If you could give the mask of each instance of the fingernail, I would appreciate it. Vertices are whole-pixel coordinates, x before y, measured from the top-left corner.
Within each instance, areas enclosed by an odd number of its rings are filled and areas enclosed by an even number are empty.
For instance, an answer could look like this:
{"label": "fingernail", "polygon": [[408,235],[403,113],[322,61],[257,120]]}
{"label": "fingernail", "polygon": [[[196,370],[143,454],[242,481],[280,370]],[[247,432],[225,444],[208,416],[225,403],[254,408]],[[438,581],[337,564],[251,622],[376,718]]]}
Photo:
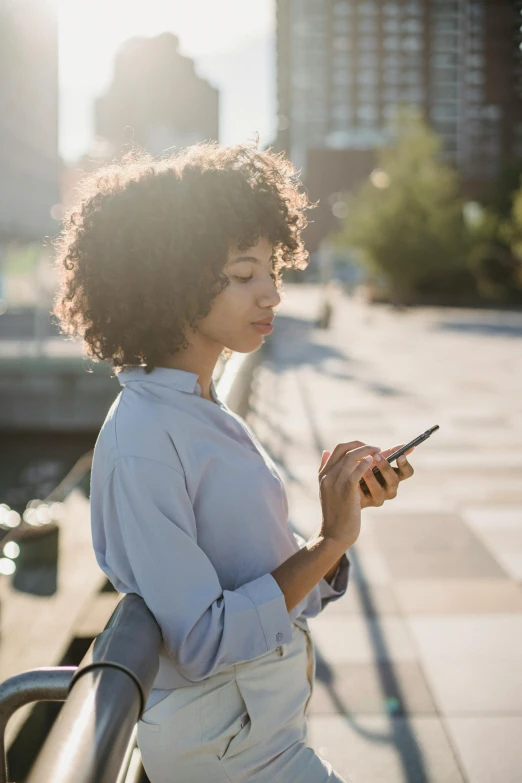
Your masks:
{"label": "fingernail", "polygon": [[406,462],[406,457],[402,455],[403,456],[398,457],[397,461],[399,465],[404,465]]}
{"label": "fingernail", "polygon": [[382,461],[382,457],[381,454],[378,453],[374,455],[375,460],[378,462]]}

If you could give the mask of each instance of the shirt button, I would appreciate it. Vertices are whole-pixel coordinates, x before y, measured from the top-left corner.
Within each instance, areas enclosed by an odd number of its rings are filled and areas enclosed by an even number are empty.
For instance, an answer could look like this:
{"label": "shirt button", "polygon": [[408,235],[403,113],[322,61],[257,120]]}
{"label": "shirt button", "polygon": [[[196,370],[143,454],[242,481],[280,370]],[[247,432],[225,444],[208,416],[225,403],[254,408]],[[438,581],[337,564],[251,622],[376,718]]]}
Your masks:
{"label": "shirt button", "polygon": [[281,633],[277,633],[276,637],[276,641],[279,642],[281,642],[283,638],[283,634]]}

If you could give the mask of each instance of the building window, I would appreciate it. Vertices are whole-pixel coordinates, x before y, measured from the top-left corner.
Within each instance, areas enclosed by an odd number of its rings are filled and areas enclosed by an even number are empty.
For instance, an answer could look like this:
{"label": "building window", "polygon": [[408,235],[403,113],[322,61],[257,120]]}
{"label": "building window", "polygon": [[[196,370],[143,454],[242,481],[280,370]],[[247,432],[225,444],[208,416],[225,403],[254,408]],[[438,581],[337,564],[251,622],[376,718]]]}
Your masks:
{"label": "building window", "polygon": [[457,104],[441,104],[432,106],[431,114],[434,120],[449,120],[457,117],[458,111]]}
{"label": "building window", "polygon": [[383,92],[383,96],[385,100],[390,102],[397,101],[399,97],[399,89],[396,87],[387,87]]}
{"label": "building window", "polygon": [[358,30],[362,33],[370,33],[375,34],[377,28],[376,21],[373,19],[368,18],[364,18],[359,20],[358,25]]}
{"label": "building window", "polygon": [[441,2],[437,0],[437,2],[433,3],[434,8],[432,9],[441,15],[446,14],[458,14],[460,10],[460,4],[459,0],[454,0],[451,2]]}
{"label": "building window", "polygon": [[401,34],[401,23],[399,19],[393,18],[388,18],[383,20],[383,29],[385,33],[392,34]]}
{"label": "building window", "polygon": [[359,50],[366,50],[366,51],[370,50],[375,51],[378,47],[378,39],[375,37],[361,37],[358,42]]}
{"label": "building window", "polygon": [[402,95],[403,99],[407,100],[414,103],[419,103],[425,101],[426,97],[424,90],[420,88],[410,89],[403,92]]}
{"label": "building window", "polygon": [[466,81],[470,84],[476,85],[480,85],[484,83],[485,79],[483,71],[477,70],[471,70],[466,75]]}
{"label": "building window", "polygon": [[388,36],[384,38],[383,46],[385,50],[390,51],[396,51],[400,49],[401,40],[399,36]]}
{"label": "building window", "polygon": [[445,35],[444,37],[440,36],[435,38],[432,43],[432,47],[434,52],[453,52],[458,51],[458,35],[453,36]]}
{"label": "building window", "polygon": [[394,17],[398,17],[400,14],[400,8],[398,2],[386,2],[383,6],[382,11],[385,16]]}
{"label": "building window", "polygon": [[333,20],[333,28],[336,33],[341,34],[346,34],[350,32],[353,28],[351,20],[347,18],[338,18]]}
{"label": "building window", "polygon": [[432,28],[435,33],[444,33],[448,32],[451,33],[455,31],[456,21],[450,17],[450,19],[442,18],[435,22]]}
{"label": "building window", "polygon": [[403,12],[405,15],[416,16],[422,16],[423,12],[422,4],[418,2],[409,2],[404,4],[403,8]]}
{"label": "building window", "polygon": [[352,71],[347,69],[340,70],[335,70],[332,75],[332,81],[334,85],[345,85],[350,83],[351,79]]}
{"label": "building window", "polygon": [[447,52],[439,53],[432,56],[431,62],[434,67],[453,67],[458,65],[458,55],[453,53]]}
{"label": "building window", "polygon": [[470,38],[469,43],[469,47],[470,51],[480,52],[483,51],[484,47],[482,36],[478,36],[473,38]]}
{"label": "building window", "polygon": [[397,85],[401,78],[401,74],[400,70],[394,70],[387,68],[383,74],[383,80],[385,84],[390,85]]}
{"label": "building window", "polygon": [[466,57],[466,61],[469,67],[475,67],[479,67],[477,68],[483,67],[485,63],[485,57],[481,54],[468,54]]}
{"label": "building window", "polygon": [[373,121],[378,119],[379,114],[377,105],[373,104],[362,104],[357,109],[357,116],[359,120]]}
{"label": "building window", "polygon": [[406,85],[418,87],[422,85],[423,80],[422,75],[419,71],[412,70],[402,73],[401,78],[402,83]]}
{"label": "building window", "polygon": [[457,83],[459,80],[460,74],[458,69],[454,68],[436,69],[433,74],[433,82],[437,84],[450,84]]}
{"label": "building window", "polygon": [[402,31],[405,33],[411,33],[415,34],[422,33],[423,29],[423,23],[415,19],[411,19],[409,20],[405,20],[402,25]]}
{"label": "building window", "polygon": [[421,38],[413,36],[409,36],[402,39],[401,47],[403,51],[421,51],[423,47],[423,42]]}
{"label": "building window", "polygon": [[433,96],[436,101],[456,101],[458,97],[457,85],[433,85]]}
{"label": "building window", "polygon": [[333,49],[336,51],[349,51],[351,48],[351,41],[349,37],[343,36],[336,36],[333,40]]}
{"label": "building window", "polygon": [[383,59],[383,66],[385,70],[391,68],[395,68],[400,67],[402,60],[400,53],[388,53]]}
{"label": "building window", "polygon": [[480,103],[482,102],[484,96],[483,91],[481,87],[471,87],[466,89],[466,97],[469,102]]}
{"label": "building window", "polygon": [[359,15],[364,16],[373,16],[377,15],[378,11],[377,3],[373,0],[364,0],[358,4],[357,8]]}
{"label": "building window", "polygon": [[378,83],[378,71],[374,70],[361,70],[357,72],[356,79],[358,84],[367,85],[374,85]]}
{"label": "building window", "polygon": [[352,13],[352,8],[349,0],[341,0],[336,2],[333,7],[333,11],[334,15],[339,16],[345,16],[350,17]]}

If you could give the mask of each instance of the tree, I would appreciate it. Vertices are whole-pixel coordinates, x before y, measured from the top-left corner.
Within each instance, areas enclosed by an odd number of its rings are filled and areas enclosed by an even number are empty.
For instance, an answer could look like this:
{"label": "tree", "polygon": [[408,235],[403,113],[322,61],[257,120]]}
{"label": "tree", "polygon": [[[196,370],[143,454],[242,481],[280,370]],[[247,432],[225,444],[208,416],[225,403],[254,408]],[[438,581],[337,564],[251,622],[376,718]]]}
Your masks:
{"label": "tree", "polygon": [[457,173],[440,160],[441,144],[438,136],[430,130],[417,111],[402,109],[397,115],[391,129],[391,142],[378,151],[379,167],[355,194],[346,196],[348,208],[341,230],[334,238],[335,244],[358,248],[363,263],[373,272],[387,277],[394,301],[409,302],[422,289],[431,284],[448,283],[460,275],[472,279],[466,268],[467,240]]}

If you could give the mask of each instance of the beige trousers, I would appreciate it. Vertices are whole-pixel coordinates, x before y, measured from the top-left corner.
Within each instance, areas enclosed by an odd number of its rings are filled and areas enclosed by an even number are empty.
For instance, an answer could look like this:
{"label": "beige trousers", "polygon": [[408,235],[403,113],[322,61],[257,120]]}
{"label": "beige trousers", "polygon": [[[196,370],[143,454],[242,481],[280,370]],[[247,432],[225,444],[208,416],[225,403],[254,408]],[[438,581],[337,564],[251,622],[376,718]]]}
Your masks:
{"label": "beige trousers", "polygon": [[335,783],[347,783],[307,743],[306,715],[315,680],[315,652],[310,634],[293,624],[291,642],[254,659],[238,664],[198,684],[177,689],[146,711],[139,722],[137,739],[146,773],[152,783]]}

